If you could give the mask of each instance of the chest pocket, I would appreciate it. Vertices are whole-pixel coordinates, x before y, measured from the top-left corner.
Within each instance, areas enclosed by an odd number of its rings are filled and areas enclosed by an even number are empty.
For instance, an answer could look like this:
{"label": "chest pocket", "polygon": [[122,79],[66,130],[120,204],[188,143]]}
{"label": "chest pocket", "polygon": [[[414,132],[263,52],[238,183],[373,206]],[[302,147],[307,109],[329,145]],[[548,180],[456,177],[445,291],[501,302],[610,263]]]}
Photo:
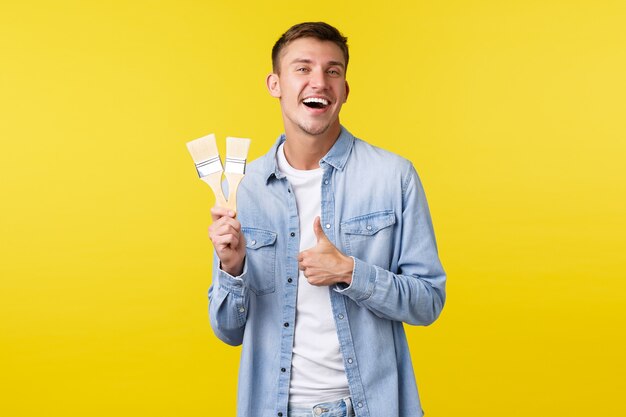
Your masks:
{"label": "chest pocket", "polygon": [[391,254],[393,253],[394,227],[396,220],[393,210],[386,210],[360,216],[341,222],[340,227],[342,237],[345,250],[348,255],[353,256],[369,263],[380,266],[384,268],[388,268],[391,261]]}
{"label": "chest pocket", "polygon": [[245,237],[246,243],[246,253],[247,273],[246,278],[248,286],[256,295],[262,295],[274,292],[276,279],[275,275],[276,265],[276,242],[277,234],[273,232],[265,230],[247,227],[242,227],[242,231]]}

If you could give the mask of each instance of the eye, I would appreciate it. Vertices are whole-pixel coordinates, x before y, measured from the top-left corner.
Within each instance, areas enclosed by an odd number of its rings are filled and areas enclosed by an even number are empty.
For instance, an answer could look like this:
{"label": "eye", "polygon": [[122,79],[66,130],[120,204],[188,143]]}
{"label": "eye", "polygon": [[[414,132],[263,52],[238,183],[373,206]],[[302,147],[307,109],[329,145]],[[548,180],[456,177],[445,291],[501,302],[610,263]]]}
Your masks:
{"label": "eye", "polygon": [[310,70],[306,67],[297,67],[296,70],[296,72],[307,72]]}
{"label": "eye", "polygon": [[327,71],[328,73],[329,74],[333,76],[337,76],[341,75],[339,71],[335,69],[331,69]]}

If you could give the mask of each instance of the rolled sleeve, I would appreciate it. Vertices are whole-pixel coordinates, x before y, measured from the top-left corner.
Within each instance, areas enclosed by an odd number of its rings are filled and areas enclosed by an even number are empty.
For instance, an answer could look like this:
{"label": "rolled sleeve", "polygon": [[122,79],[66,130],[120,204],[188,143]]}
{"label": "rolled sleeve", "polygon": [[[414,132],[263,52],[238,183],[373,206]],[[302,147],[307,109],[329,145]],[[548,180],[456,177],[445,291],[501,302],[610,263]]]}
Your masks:
{"label": "rolled sleeve", "polygon": [[247,265],[244,258],[244,266],[242,274],[238,276],[232,276],[220,268],[218,257],[214,253],[214,281],[209,290],[209,310],[210,322],[214,332],[222,341],[231,345],[237,345],[241,344],[248,315],[248,289],[246,283]]}
{"label": "rolled sleeve", "polygon": [[343,289],[339,286],[335,286],[335,291],[349,297],[357,302],[367,300],[373,293],[376,283],[376,268],[368,264],[357,258],[351,257],[354,261],[354,265],[351,284]]}
{"label": "rolled sleeve", "polygon": [[245,282],[246,282],[245,277],[247,273],[247,263],[244,257],[244,263],[243,270],[242,274],[237,276],[233,276],[221,269],[221,265],[219,265],[217,271],[219,284],[223,288],[234,295],[238,295],[243,297]]}

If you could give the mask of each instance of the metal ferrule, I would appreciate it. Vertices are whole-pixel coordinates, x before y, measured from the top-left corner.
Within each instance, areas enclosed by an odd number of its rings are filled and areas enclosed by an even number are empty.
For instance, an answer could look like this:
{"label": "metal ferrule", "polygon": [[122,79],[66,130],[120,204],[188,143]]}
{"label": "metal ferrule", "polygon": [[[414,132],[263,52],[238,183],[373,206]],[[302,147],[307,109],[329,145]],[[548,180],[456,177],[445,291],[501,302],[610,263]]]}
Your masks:
{"label": "metal ferrule", "polygon": [[245,174],[246,159],[237,158],[233,157],[227,157],[225,165],[225,172],[230,173]]}
{"label": "metal ferrule", "polygon": [[217,172],[223,171],[222,163],[219,155],[214,157],[196,164],[196,168],[199,176],[201,178]]}

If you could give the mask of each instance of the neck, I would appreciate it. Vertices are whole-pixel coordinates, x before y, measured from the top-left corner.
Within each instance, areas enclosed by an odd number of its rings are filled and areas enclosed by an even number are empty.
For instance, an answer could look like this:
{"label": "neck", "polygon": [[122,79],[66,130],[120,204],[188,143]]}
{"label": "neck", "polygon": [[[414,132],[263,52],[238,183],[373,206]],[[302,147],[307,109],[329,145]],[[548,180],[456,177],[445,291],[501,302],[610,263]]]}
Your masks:
{"label": "neck", "polygon": [[322,134],[318,135],[311,135],[301,131],[302,130],[292,131],[295,129],[285,129],[286,141],[284,147],[285,156],[288,162],[293,168],[301,170],[308,170],[320,168],[319,161],[325,156],[335,143],[340,135],[341,129],[339,121]]}

